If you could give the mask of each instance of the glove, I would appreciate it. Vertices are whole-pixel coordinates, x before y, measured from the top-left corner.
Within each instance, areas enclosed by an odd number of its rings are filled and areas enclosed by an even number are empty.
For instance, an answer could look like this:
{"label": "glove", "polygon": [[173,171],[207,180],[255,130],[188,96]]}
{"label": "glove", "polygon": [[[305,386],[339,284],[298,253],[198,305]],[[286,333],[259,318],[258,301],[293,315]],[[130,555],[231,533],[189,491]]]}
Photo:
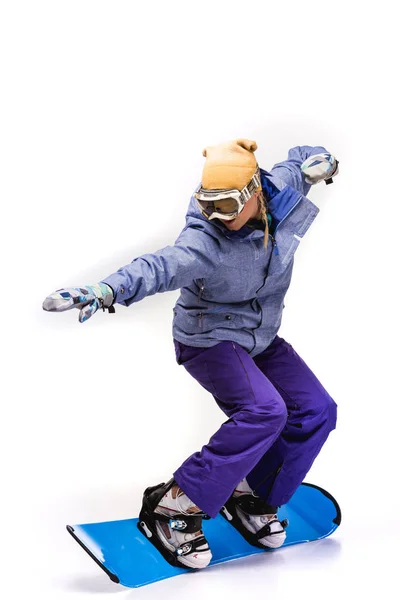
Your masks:
{"label": "glove", "polygon": [[43,310],[54,312],[62,312],[74,308],[80,308],[79,318],[79,322],[83,322],[87,320],[101,307],[104,313],[106,307],[111,312],[115,313],[115,308],[112,306],[114,298],[113,289],[105,283],[98,283],[90,286],[59,289],[45,299],[42,306]]}
{"label": "glove", "polygon": [[332,178],[337,175],[339,171],[338,169],[339,161],[332,155],[328,153],[322,153],[311,156],[302,163],[301,170],[305,176],[305,181],[310,184],[315,184],[325,180],[326,184],[333,183]]}

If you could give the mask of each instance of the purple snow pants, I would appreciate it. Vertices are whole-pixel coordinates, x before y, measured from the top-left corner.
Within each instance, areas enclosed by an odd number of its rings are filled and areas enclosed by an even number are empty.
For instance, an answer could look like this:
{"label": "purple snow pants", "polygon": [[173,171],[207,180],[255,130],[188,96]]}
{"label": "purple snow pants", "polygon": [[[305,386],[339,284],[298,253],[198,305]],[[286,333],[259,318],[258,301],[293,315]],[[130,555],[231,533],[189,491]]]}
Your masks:
{"label": "purple snow pants", "polygon": [[305,477],[329,434],[336,426],[336,404],[312,372],[290,344],[277,335],[268,348],[253,358],[247,351],[235,342],[225,341],[209,348],[194,348],[174,340],[176,359],[206,390],[212,394],[218,405],[228,418],[200,451],[188,457],[173,475],[178,484],[192,501],[211,517],[215,517],[240,481],[246,477],[251,488],[271,505],[280,506],[287,503]]}

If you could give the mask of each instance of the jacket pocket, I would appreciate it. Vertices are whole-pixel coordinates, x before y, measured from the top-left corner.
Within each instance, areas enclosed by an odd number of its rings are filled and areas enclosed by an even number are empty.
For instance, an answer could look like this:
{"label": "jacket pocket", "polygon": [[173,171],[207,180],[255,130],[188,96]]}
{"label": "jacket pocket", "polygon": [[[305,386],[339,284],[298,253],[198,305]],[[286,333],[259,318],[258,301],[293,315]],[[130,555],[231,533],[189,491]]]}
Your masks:
{"label": "jacket pocket", "polygon": [[230,329],[235,327],[236,315],[233,313],[226,310],[220,311],[199,311],[198,315],[199,323],[199,327],[201,332],[210,332],[218,328],[226,328]]}
{"label": "jacket pocket", "polygon": [[174,308],[174,317],[173,322],[183,331],[188,334],[194,334],[199,332],[199,317],[200,309],[197,308],[193,309],[185,308],[178,304]]}
{"label": "jacket pocket", "polygon": [[212,331],[217,328],[234,328],[237,316],[227,308],[213,311],[197,308],[185,308],[177,304],[174,308],[174,321],[179,328],[188,334],[202,333]]}

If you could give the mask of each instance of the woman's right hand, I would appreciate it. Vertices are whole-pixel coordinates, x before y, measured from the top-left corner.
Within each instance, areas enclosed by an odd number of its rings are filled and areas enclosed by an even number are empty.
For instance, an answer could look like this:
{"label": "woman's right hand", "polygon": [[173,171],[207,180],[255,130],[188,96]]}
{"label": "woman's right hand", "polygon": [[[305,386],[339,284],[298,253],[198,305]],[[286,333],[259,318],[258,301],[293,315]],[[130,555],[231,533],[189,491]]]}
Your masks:
{"label": "woman's right hand", "polygon": [[103,282],[96,284],[82,287],[62,288],[45,298],[42,306],[43,310],[54,312],[62,312],[74,308],[80,309],[79,316],[79,322],[83,322],[89,319],[100,307],[104,309],[108,308],[110,312],[115,312],[112,307],[114,296],[112,288]]}

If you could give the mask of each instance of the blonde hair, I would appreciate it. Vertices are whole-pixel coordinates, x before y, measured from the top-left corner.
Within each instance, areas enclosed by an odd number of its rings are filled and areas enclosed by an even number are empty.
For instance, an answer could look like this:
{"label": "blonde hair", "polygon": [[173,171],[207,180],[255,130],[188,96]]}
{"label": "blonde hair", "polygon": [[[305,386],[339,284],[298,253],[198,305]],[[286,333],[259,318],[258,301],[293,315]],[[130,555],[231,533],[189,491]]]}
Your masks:
{"label": "blonde hair", "polygon": [[260,218],[265,225],[264,244],[264,248],[266,248],[268,244],[269,238],[269,231],[267,213],[268,205],[262,189],[257,198]]}

